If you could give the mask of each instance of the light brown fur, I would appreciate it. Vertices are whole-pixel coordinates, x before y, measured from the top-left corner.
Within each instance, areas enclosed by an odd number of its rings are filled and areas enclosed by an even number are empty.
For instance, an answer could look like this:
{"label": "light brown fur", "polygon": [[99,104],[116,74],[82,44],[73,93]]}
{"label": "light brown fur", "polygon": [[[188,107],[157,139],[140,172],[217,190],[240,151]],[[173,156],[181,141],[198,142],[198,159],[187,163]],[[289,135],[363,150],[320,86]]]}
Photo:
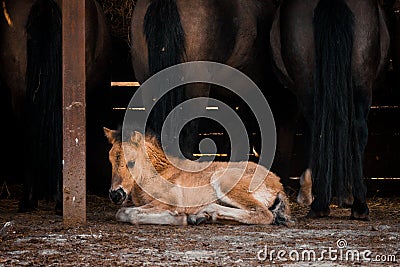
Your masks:
{"label": "light brown fur", "polygon": [[[282,185],[279,178],[273,173],[253,162],[235,162],[228,166],[229,162],[195,162],[188,160],[179,160],[183,167],[205,168],[199,171],[190,172],[182,170],[172,165],[165,156],[156,139],[152,136],[143,137],[141,133],[135,132],[129,141],[122,142],[117,137],[119,132],[104,128],[105,134],[109,141],[113,145],[109,153],[109,159],[113,167],[111,193],[121,189],[130,196],[135,207],[125,207],[120,209],[116,215],[117,220],[137,224],[162,224],[185,225],[189,222],[195,224],[210,219],[214,222],[225,221],[234,221],[246,224],[287,224],[290,220],[290,207]],[[256,169],[259,168],[256,175],[262,175],[263,181],[253,192],[248,191]],[[171,182],[172,187],[166,186],[165,181]],[[240,177],[236,185],[234,177]],[[202,186],[202,189],[195,189]],[[134,163],[134,167],[129,165]]]}

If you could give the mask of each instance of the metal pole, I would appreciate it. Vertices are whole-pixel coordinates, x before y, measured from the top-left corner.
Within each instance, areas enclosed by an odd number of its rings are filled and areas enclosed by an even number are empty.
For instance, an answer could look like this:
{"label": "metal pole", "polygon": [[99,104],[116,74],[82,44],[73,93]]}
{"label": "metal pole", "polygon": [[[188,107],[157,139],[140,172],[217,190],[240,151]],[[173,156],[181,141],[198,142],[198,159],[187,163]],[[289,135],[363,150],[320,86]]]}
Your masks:
{"label": "metal pole", "polygon": [[86,223],[86,123],[85,78],[85,1],[81,0],[62,1],[63,67],[63,217],[64,225],[69,226],[81,225]]}

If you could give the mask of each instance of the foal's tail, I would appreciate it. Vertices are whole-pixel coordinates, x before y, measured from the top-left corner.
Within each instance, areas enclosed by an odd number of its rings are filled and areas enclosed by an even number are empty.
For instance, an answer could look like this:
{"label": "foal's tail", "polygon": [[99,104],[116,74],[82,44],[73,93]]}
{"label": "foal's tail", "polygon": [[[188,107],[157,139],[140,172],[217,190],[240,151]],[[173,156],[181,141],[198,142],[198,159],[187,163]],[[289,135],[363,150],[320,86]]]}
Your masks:
{"label": "foal's tail", "polygon": [[[182,62],[185,52],[185,34],[183,30],[178,9],[175,0],[151,0],[144,19],[144,33],[147,41],[148,51],[148,61],[150,76],[163,69]],[[160,104],[156,105],[153,114],[160,119],[152,119],[154,131],[159,134],[163,122],[170,110],[180,103],[184,100],[184,91],[180,89],[174,90],[169,94],[160,99]]]}
{"label": "foal's tail", "polygon": [[333,190],[332,185],[337,194],[340,206],[346,198],[352,197],[353,179],[362,179],[361,157],[356,133],[355,116],[355,110],[353,100],[353,86],[351,73],[353,40],[354,16],[344,0],[320,0],[314,11],[314,30],[316,63],[314,102],[314,107],[312,131],[311,171],[313,175],[313,193],[316,197],[312,209],[317,210],[322,210],[329,206]]}
{"label": "foal's tail", "polygon": [[26,93],[29,119],[27,127],[32,134],[32,140],[27,140],[33,157],[34,162],[26,162],[33,165],[34,174],[32,172],[34,192],[37,192],[39,198],[44,197],[49,198],[60,197],[60,193],[62,165],[61,166],[62,148],[62,112],[61,103],[62,99],[61,90],[61,66],[62,62],[61,31],[61,13],[60,9],[54,0],[37,0],[31,9],[26,26],[27,36],[27,67],[26,71],[27,91]]}

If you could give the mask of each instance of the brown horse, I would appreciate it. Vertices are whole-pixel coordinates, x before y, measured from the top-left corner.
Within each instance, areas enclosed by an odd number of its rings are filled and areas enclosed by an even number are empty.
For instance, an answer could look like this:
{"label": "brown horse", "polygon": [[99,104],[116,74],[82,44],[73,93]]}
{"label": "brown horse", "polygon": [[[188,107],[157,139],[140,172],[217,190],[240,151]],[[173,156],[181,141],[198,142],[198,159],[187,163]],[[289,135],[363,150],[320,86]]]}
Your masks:
{"label": "brown horse", "polygon": [[[144,136],[138,132],[131,134],[128,140],[122,140],[122,132],[104,128],[105,134],[112,147],[109,153],[109,159],[112,165],[112,179],[110,191],[110,199],[117,204],[124,204],[130,197],[135,207],[123,207],[117,212],[116,217],[118,221],[136,224],[165,224],[176,225],[197,224],[206,221],[219,222],[224,221],[237,222],[245,224],[279,224],[286,225],[290,222],[290,207],[282,185],[276,175],[265,168],[252,162],[237,162],[233,163],[221,162],[196,162],[185,159],[181,159],[186,167],[191,167],[193,172],[182,171],[169,163],[156,138],[150,135]],[[260,176],[262,182],[255,191],[249,192],[250,183],[255,175]]]}
{"label": "brown horse", "polygon": [[[275,82],[270,57],[270,50],[264,47],[268,43],[269,33],[276,7],[273,0],[250,0],[246,1],[230,0],[138,0],[134,10],[131,27],[131,55],[133,67],[137,80],[142,83],[161,70],[179,63],[194,61],[212,61],[226,64],[241,71],[252,79],[267,96],[272,92],[271,88]],[[212,96],[228,104],[242,100],[234,94],[222,88],[202,83],[193,83],[175,89],[160,99],[150,115],[148,126],[158,136],[169,112],[178,104],[190,98]],[[198,141],[199,120],[193,120],[183,128],[179,141],[184,157],[191,158]],[[167,133],[167,139],[171,140],[175,135],[172,131],[176,125],[166,125]],[[243,88],[244,93],[249,88]],[[189,108],[198,108],[194,106]]]}
{"label": "brown horse", "polygon": [[303,175],[300,182],[303,187],[298,199],[311,204],[310,217],[328,216],[330,211],[329,207],[333,194],[338,197],[339,205],[351,205],[351,217],[357,219],[369,219],[369,211],[366,201],[366,188],[363,175],[363,157],[368,135],[367,120],[373,90],[380,75],[387,64],[388,47],[390,42],[386,24],[381,7],[376,0],[310,0],[306,1],[292,0],[282,0],[271,30],[271,43],[276,71],[281,80],[297,96],[298,102],[308,126],[309,140],[308,170]]}
{"label": "brown horse", "polygon": [[[37,200],[43,198],[51,200],[57,199],[57,210],[61,209],[62,161],[62,113],[61,70],[62,64],[61,29],[61,0],[4,0],[0,16],[0,59],[2,94],[6,95],[11,104],[11,111],[14,121],[13,132],[9,132],[2,140],[10,140],[14,145],[13,149],[19,158],[23,156],[20,163],[16,164],[11,163],[15,170],[15,178],[23,177],[24,191],[20,206],[21,211],[29,210],[37,206]],[[103,134],[101,125],[105,122],[100,114],[105,112],[107,107],[107,89],[110,85],[110,76],[108,68],[110,61],[111,46],[109,32],[102,9],[96,1],[86,0],[86,67],[87,89],[88,151],[88,169],[99,169],[94,166],[95,156],[101,153],[93,150],[97,145],[106,149],[107,142],[102,142]]]}

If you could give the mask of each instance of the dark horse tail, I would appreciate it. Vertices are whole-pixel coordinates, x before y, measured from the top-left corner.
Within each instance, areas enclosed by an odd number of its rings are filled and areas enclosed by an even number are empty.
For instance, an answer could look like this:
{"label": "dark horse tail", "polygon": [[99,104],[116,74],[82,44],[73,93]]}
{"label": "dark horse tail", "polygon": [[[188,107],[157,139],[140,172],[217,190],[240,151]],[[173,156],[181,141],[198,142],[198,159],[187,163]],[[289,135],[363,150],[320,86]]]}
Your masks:
{"label": "dark horse tail", "polygon": [[27,185],[30,202],[43,198],[50,200],[57,200],[57,203],[61,203],[62,160],[62,119],[61,68],[62,64],[61,27],[61,13],[60,9],[54,0],[37,0],[32,6],[26,26],[27,36],[27,64],[26,75],[27,87],[26,96],[28,117],[27,128],[32,134],[27,146],[32,156],[28,159],[29,169]]}
{"label": "dark horse tail", "polygon": [[[185,52],[185,34],[183,30],[178,9],[175,0],[152,0],[147,10],[144,20],[144,33],[147,41],[148,51],[148,61],[150,76],[163,69],[182,62]],[[152,124],[153,131],[159,135],[164,120],[170,111],[177,105],[183,101],[185,96],[183,88],[181,87],[172,91],[161,98],[155,107],[149,120]]]}
{"label": "dark horse tail", "polygon": [[352,188],[359,183],[354,179],[362,179],[361,155],[356,131],[355,118],[355,109],[353,99],[353,85],[351,72],[353,41],[354,16],[344,0],[320,0],[314,12],[314,29],[316,62],[314,102],[314,125],[312,125],[312,146],[310,166],[313,178],[313,194],[320,192],[313,203],[312,210],[322,210],[328,208],[334,191],[338,197],[339,205],[352,203],[352,194],[364,195],[366,188]]}

